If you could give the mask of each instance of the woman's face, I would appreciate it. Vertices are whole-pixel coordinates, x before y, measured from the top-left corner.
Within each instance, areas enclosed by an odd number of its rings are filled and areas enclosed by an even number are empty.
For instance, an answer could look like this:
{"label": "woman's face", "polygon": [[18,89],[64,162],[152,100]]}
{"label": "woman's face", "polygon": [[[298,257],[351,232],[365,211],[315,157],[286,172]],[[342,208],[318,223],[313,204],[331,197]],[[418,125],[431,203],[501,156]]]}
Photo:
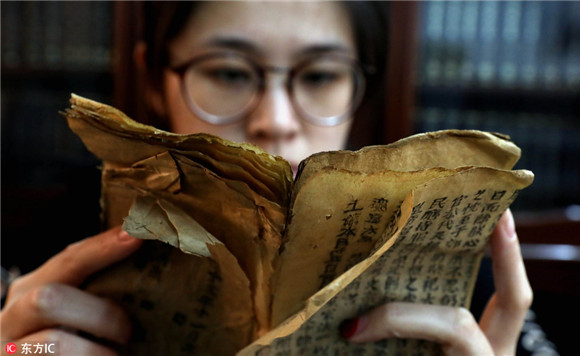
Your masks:
{"label": "woman's face", "polygon": [[[261,65],[290,68],[315,54],[335,54],[356,59],[356,49],[348,15],[340,4],[328,2],[209,2],[199,6],[182,32],[169,45],[170,67],[178,67],[201,55],[231,51],[249,58]],[[266,74],[266,89],[253,110],[241,120],[225,125],[215,125],[203,120],[190,109],[182,93],[180,76],[167,68],[164,74],[163,104],[165,113],[169,118],[172,131],[179,133],[192,133],[203,132],[213,134],[233,141],[254,143],[270,153],[281,156],[289,161],[294,171],[300,161],[313,153],[344,148],[352,120],[347,120],[335,126],[318,126],[306,120],[298,113],[293,105],[286,86],[286,74]]]}

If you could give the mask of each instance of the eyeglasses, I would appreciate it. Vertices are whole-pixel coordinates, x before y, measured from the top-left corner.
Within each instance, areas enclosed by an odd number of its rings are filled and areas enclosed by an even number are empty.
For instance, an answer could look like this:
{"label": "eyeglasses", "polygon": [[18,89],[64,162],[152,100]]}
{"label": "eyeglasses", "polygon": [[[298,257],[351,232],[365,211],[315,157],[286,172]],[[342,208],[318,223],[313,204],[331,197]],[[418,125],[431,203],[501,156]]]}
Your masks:
{"label": "eyeglasses", "polygon": [[225,52],[204,55],[197,57],[185,64],[171,69],[181,77],[182,93],[192,112],[202,119],[212,124],[221,125],[232,123],[243,119],[253,111],[261,100],[266,88],[266,73],[279,73],[287,75],[285,85],[293,106],[299,115],[311,123],[321,126],[334,126],[346,121],[352,114],[361,101],[365,85],[365,79],[361,68],[355,59],[337,55],[323,55],[310,58],[300,62],[291,68],[261,65],[246,56],[233,52]]}

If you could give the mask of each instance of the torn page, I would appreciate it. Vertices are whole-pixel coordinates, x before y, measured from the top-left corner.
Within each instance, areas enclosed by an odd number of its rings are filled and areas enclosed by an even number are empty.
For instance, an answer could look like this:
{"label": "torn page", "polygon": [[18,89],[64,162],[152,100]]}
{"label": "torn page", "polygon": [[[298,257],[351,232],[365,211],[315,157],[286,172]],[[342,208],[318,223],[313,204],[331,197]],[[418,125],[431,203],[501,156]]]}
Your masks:
{"label": "torn page", "polygon": [[[130,234],[153,240],[161,236],[180,247],[179,249],[158,241],[146,241],[139,251],[123,262],[101,272],[88,282],[87,291],[116,301],[127,310],[133,319],[133,337],[129,346],[118,351],[124,355],[146,356],[151,355],[231,355],[252,340],[256,326],[249,281],[236,260],[221,243],[188,216],[168,202],[146,198],[137,202],[132,208],[132,213],[124,227]],[[183,244],[178,241],[189,241]]]}
{"label": "torn page", "polygon": [[[108,207],[111,200],[119,206],[119,195],[124,198],[126,203],[143,195],[158,198],[171,203],[200,224],[213,236],[225,244],[226,248],[234,255],[250,280],[254,302],[254,308],[262,331],[269,328],[269,310],[271,294],[270,277],[274,271],[274,261],[277,256],[281,240],[281,234],[285,221],[285,213],[280,206],[258,195],[242,182],[229,180],[218,176],[199,164],[190,160],[178,153],[165,152],[138,162],[128,168],[106,169],[103,174],[107,189],[103,195]],[[109,210],[122,214],[115,217],[117,221],[128,214],[116,208]],[[174,173],[178,174],[178,182],[174,180]]]}
{"label": "torn page", "polygon": [[327,167],[310,176],[307,182],[303,184],[293,200],[291,219],[285,235],[285,242],[279,260],[274,283],[275,294],[273,299],[272,314],[272,325],[276,326],[288,317],[303,308],[306,299],[335,279],[351,267],[368,257],[374,245],[392,221],[393,215],[409,192],[419,184],[438,177],[455,174],[457,170],[449,170],[438,168],[414,172],[381,171],[369,174],[333,169]]}
{"label": "torn page", "polygon": [[312,174],[324,167],[332,167],[368,173],[385,170],[402,171],[414,171],[431,168],[445,168],[452,169],[464,166],[479,166],[503,169],[511,169],[520,157],[521,150],[504,135],[472,130],[444,130],[435,132],[416,134],[387,145],[365,147],[357,151],[343,151],[323,152],[312,155],[303,161],[294,191],[299,190],[301,183]]}
{"label": "torn page", "polygon": [[[268,154],[255,145],[231,142],[212,135],[202,133],[187,135],[180,135],[160,130],[150,126],[141,124],[131,119],[115,108],[73,94],[71,98],[71,108],[64,111],[70,127],[83,141],[86,147],[94,154],[102,160],[118,167],[125,167],[164,152],[190,152],[193,160],[199,159],[209,169],[215,169],[214,173],[227,178],[244,181],[254,190],[284,207],[291,188],[292,174],[289,164],[280,157]],[[223,162],[223,164],[210,164],[213,162]]]}
{"label": "torn page", "polygon": [[338,335],[339,324],[344,320],[358,316],[372,308],[391,301],[402,301],[418,303],[468,307],[479,264],[489,236],[502,214],[517,196],[520,190],[532,183],[533,175],[528,171],[505,171],[486,168],[473,168],[432,180],[418,186],[403,203],[400,211],[394,214],[395,235],[384,235],[376,251],[367,259],[355,266],[310,298],[303,310],[243,350],[238,355],[339,355],[441,355],[440,345],[420,340],[394,339],[383,340],[373,343],[359,344],[349,343]]}

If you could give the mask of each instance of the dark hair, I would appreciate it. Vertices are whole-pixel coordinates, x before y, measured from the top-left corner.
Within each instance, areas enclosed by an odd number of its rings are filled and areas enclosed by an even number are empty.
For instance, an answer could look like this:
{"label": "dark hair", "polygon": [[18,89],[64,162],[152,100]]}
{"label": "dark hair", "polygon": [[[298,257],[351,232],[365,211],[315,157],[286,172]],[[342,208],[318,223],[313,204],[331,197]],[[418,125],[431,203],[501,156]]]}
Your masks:
{"label": "dark hair", "polygon": [[144,4],[144,41],[147,46],[146,57],[146,61],[150,77],[151,84],[156,87],[160,87],[162,80],[162,73],[164,68],[168,63],[168,53],[167,46],[182,30],[200,2],[196,1],[146,1]]}
{"label": "dark hair", "polygon": [[[366,70],[367,85],[364,98],[355,115],[355,122],[353,126],[349,143],[349,148],[355,148],[364,145],[378,143],[377,128],[385,112],[384,105],[388,40],[388,3],[371,1],[345,1],[341,2],[348,10],[355,36],[359,60],[364,66],[372,70]],[[146,60],[149,78],[149,84],[156,88],[161,88],[163,68],[168,64],[168,53],[167,46],[182,30],[200,2],[196,1],[148,1],[144,3],[144,14],[143,39],[147,45]]]}
{"label": "dark hair", "polygon": [[357,149],[363,146],[382,143],[383,122],[385,121],[386,106],[387,64],[389,39],[388,2],[384,1],[346,1],[341,2],[348,10],[355,36],[359,60],[364,64],[373,67],[372,73],[367,73],[366,78],[367,82],[365,94],[362,102],[355,114],[355,120],[352,127],[347,148],[352,149]]}

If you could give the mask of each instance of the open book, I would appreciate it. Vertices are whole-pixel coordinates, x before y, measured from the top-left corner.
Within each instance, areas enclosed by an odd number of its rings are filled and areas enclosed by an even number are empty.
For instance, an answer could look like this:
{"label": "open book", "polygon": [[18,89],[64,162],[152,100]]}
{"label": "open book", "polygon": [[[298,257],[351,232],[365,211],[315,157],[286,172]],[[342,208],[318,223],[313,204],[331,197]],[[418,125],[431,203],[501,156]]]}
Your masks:
{"label": "open book", "polygon": [[337,330],[340,322],[388,301],[403,301],[468,307],[482,255],[495,224],[523,188],[531,184],[534,174],[525,170],[511,170],[521,154],[519,148],[502,135],[476,131],[449,130],[416,135],[385,146],[371,146],[355,152],[346,151],[324,152],[307,157],[301,164],[295,180],[287,162],[248,144],[233,143],[207,134],[177,135],[137,123],[112,107],[73,95],[70,108],[64,111],[72,130],[80,136],[87,148],[102,160],[102,195],[103,221],[108,228],[120,224],[133,236],[149,240],[133,257],[104,271],[87,283],[87,290],[116,300],[130,312],[136,325],[132,345],[121,352],[131,355],[320,355],[438,354],[439,345],[419,340],[388,340],[356,346],[340,338]]}

